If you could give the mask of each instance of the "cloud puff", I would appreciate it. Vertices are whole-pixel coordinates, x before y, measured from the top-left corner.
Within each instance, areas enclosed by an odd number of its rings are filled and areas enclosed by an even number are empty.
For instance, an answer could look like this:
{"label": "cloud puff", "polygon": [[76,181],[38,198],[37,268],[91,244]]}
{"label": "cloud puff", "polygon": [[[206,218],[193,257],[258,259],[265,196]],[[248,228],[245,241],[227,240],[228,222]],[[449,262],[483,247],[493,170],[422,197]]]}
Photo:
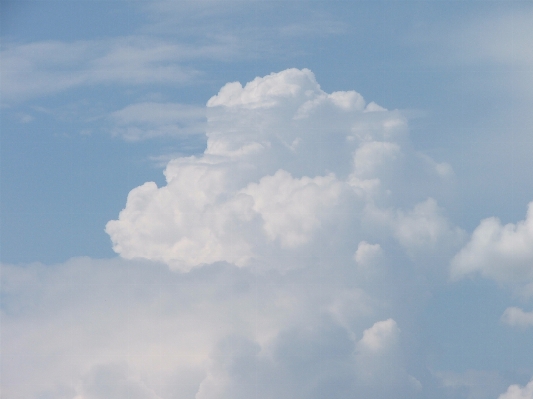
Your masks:
{"label": "cloud puff", "polygon": [[354,259],[361,277],[373,277],[380,273],[383,273],[383,265],[385,261],[383,251],[380,244],[371,244],[365,241],[361,241],[358,245],[357,249],[354,255]]}
{"label": "cloud puff", "polygon": [[[226,84],[207,104],[207,148],[202,156],[173,159],[164,171],[168,185],[161,187],[148,183],[131,191],[125,208],[116,220],[108,222],[106,229],[117,253],[126,258],[140,257],[164,262],[177,270],[187,271],[200,265],[223,261],[242,266],[258,264],[285,269],[302,265],[296,259],[331,244],[330,250],[349,260],[366,234],[374,233],[382,237],[393,236],[415,257],[421,247],[434,251],[456,241],[461,232],[449,226],[435,200],[427,197],[438,194],[438,188],[451,175],[442,173],[443,167],[411,149],[408,142],[406,121],[399,112],[386,110],[373,103],[368,104],[356,91],[324,93],[309,70],[290,69],[257,78],[243,86],[238,82]],[[275,255],[277,262],[266,261]],[[365,228],[363,220],[370,221]]]}
{"label": "cloud puff", "polygon": [[358,343],[354,343],[345,330],[337,326],[326,323],[309,328],[284,331],[264,353],[258,345],[239,337],[231,337],[221,342],[212,355],[212,361],[207,377],[202,383],[196,397],[202,399],[227,398],[269,398],[273,397],[290,399],[296,397],[316,398],[331,397],[340,398],[352,395],[356,392],[361,395],[369,394],[375,397],[391,397],[390,395],[412,395],[416,397],[418,386],[412,384],[413,378],[398,370],[398,337],[399,331],[394,320],[389,319],[375,324],[364,332],[364,336]]}
{"label": "cloud puff", "polygon": [[521,387],[518,385],[510,385],[507,391],[499,396],[498,399],[533,399],[533,379],[525,387]]}
{"label": "cloud puff", "polygon": [[388,320],[377,322],[370,328],[364,331],[363,336],[359,343],[359,348],[360,352],[366,352],[377,353],[386,351],[397,344],[398,336],[400,331],[397,326],[396,322],[392,319],[388,319]]}
{"label": "cloud puff", "polygon": [[83,377],[80,391],[82,391],[72,399],[105,399],[109,398],[124,399],[161,399],[161,397],[143,383],[130,375],[127,366],[120,364],[106,364],[93,367],[89,373]]}
{"label": "cloud puff", "polygon": [[533,281],[533,201],[528,206],[526,219],[515,224],[511,223],[503,226],[498,219],[494,217],[482,220],[480,224],[474,231],[470,240],[466,245],[453,259],[451,263],[451,276],[456,279],[470,274],[477,273],[500,282],[516,282],[527,283]]}
{"label": "cloud puff", "polygon": [[336,204],[343,186],[332,174],[324,177],[318,176],[313,179],[306,177],[295,179],[286,171],[280,170],[272,176],[263,177],[258,183],[251,183],[241,192],[250,196],[253,200],[252,209],[260,215],[263,222],[263,228],[265,233],[270,240],[279,239],[281,247],[295,247],[310,241],[310,234],[320,226],[321,213]]}
{"label": "cloud puff", "polygon": [[516,307],[508,307],[504,312],[501,318],[501,321],[513,327],[520,327],[525,328],[533,325],[533,312],[525,312],[521,309]]}
{"label": "cloud puff", "polygon": [[[409,355],[417,344],[403,339],[414,336],[411,306],[427,298],[427,284],[412,284],[448,264],[450,251],[461,241],[462,232],[449,223],[437,201],[441,187],[452,177],[450,169],[411,149],[406,121],[400,113],[368,103],[356,91],[324,93],[309,70],[292,69],[254,79],[243,87],[239,82],[226,85],[208,102],[206,132],[208,143],[203,155],[172,159],[165,168],[165,186],[149,182],[132,189],[118,219],[108,222],[106,229],[120,258],[109,260],[73,259],[61,265],[2,266],[2,346],[3,394],[28,398],[59,397],[82,399],[109,397],[228,399],[251,398],[345,398],[354,394],[379,399],[427,397],[426,383]],[[138,116],[130,109],[116,116],[126,124],[158,124],[154,104],[141,104]],[[181,108],[161,107],[162,121],[170,127],[180,116]],[[409,300],[405,300],[405,287],[409,287]]]}
{"label": "cloud puff", "polygon": [[402,371],[398,364],[399,336],[400,332],[396,322],[392,319],[376,322],[373,326],[365,330],[362,337],[356,345],[356,359],[359,379],[363,385],[368,384],[374,384],[386,376],[387,379],[396,379],[396,374]]}
{"label": "cloud puff", "polygon": [[401,245],[405,247],[408,253],[412,256],[422,252],[430,253],[438,246],[444,243],[452,249],[462,243],[464,233],[460,228],[452,226],[448,220],[443,216],[443,209],[439,208],[436,201],[432,198],[428,198],[426,201],[416,204],[413,209],[407,212],[399,210],[395,218],[392,218],[394,235],[398,240]]}

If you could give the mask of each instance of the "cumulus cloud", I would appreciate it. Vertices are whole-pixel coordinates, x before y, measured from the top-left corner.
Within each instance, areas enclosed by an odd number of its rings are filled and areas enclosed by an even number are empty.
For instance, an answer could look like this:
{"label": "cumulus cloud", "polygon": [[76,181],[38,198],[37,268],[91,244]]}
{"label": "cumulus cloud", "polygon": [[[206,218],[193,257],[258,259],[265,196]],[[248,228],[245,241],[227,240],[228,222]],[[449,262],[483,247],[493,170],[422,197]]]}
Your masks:
{"label": "cumulus cloud", "polygon": [[354,259],[361,275],[365,277],[374,276],[379,273],[383,273],[382,267],[385,260],[383,251],[380,244],[370,244],[365,241],[361,241],[358,245],[357,249],[354,255]]}
{"label": "cumulus cloud", "polygon": [[[422,388],[422,384],[415,378],[407,374],[402,361],[402,352],[400,342],[400,330],[395,320],[389,319],[376,322],[373,326],[365,330],[362,337],[356,345],[356,363],[358,391],[362,392],[364,396],[372,396],[371,391],[376,392],[376,386],[380,387],[377,391],[378,395],[386,397],[395,396],[400,392],[411,397],[417,397]],[[368,392],[366,387],[373,387]]]}
{"label": "cumulus cloud", "polygon": [[[421,275],[448,264],[447,254],[462,234],[448,222],[437,202],[440,186],[450,177],[410,147],[406,121],[398,111],[390,111],[366,101],[356,91],[324,93],[309,70],[290,69],[253,80],[245,85],[230,83],[208,101],[206,133],[209,142],[203,155],[171,159],[165,170],[166,184],[160,187],[150,181],[132,190],[118,219],[108,222],[106,229],[120,258],[109,260],[73,259],[61,265],[2,266],[2,393],[10,397],[59,397],[82,399],[109,397],[225,399],[253,398],[343,398],[354,395],[376,398],[428,397],[423,380],[413,369],[403,337],[413,325],[406,317],[405,287]],[[149,112],[137,116],[129,110],[119,115],[125,123],[152,123],[159,117]],[[171,126],[180,116],[173,105],[162,109],[161,119]],[[408,295],[421,300],[427,294],[414,288]],[[152,103],[138,109],[153,110]]]}
{"label": "cumulus cloud", "polygon": [[359,350],[362,352],[370,352],[374,353],[383,352],[396,345],[399,333],[400,332],[395,321],[392,319],[388,319],[388,320],[377,322],[370,328],[364,331],[363,336],[359,343]]}
{"label": "cumulus cloud", "polygon": [[533,312],[525,312],[521,309],[516,307],[508,307],[504,312],[501,318],[502,322],[510,326],[515,327],[527,328],[528,327],[533,326]]}
{"label": "cumulus cloud", "polygon": [[390,217],[393,233],[401,245],[405,248],[409,255],[414,256],[420,253],[430,253],[434,251],[437,246],[445,246],[453,249],[462,243],[464,232],[459,228],[452,225],[443,214],[443,209],[439,207],[435,199],[429,197],[426,201],[415,204],[412,210],[406,212],[402,210],[398,210],[396,215]]}
{"label": "cumulus cloud", "polygon": [[295,179],[286,171],[280,170],[272,176],[263,177],[258,184],[252,182],[242,193],[247,194],[253,199],[253,210],[261,216],[265,233],[270,240],[279,239],[282,247],[294,247],[310,241],[310,235],[320,224],[320,213],[325,208],[330,208],[336,203],[341,191],[341,185],[336,179],[334,175],[320,176],[313,179],[306,177]]}
{"label": "cumulus cloud", "polygon": [[507,391],[499,396],[498,399],[533,399],[533,379],[524,387],[517,385],[510,385]]}
{"label": "cumulus cloud", "polygon": [[[98,261],[79,257],[62,264],[45,266],[40,264],[21,266],[2,265],[2,395],[11,398],[53,397],[73,399],[126,398],[158,399],[173,398],[267,398],[322,397],[343,398],[354,392],[365,392],[376,398],[404,397],[417,392],[401,354],[403,350],[398,324],[392,319],[382,320],[377,314],[386,310],[378,297],[372,299],[350,279],[339,280],[337,275],[313,277],[313,272],[284,275],[254,273],[250,269],[220,264],[195,270],[189,273],[173,273],[165,265],[116,259]],[[367,375],[370,366],[373,371],[372,376]]]}
{"label": "cumulus cloud", "polygon": [[326,323],[316,327],[286,331],[278,336],[266,353],[262,353],[259,346],[240,337],[232,337],[220,343],[212,355],[211,367],[207,377],[202,383],[197,395],[199,399],[223,398],[228,397],[245,399],[250,397],[265,398],[275,397],[282,398],[307,397],[311,398],[334,397],[346,397],[356,392],[362,396],[369,394],[375,397],[391,397],[389,395],[416,395],[419,385],[413,383],[414,378],[407,375],[398,367],[398,337],[399,331],[394,320],[390,319],[376,323],[364,332],[363,338],[355,344],[344,329]]}
{"label": "cumulus cloud", "polygon": [[[243,266],[259,264],[271,269],[273,263],[265,260],[277,255],[276,267],[288,269],[302,264],[295,260],[296,253],[309,255],[325,244],[336,246],[334,237],[343,245],[335,250],[348,260],[364,237],[363,220],[373,220],[366,228],[382,237],[393,235],[414,257],[421,246],[432,251],[456,244],[460,231],[448,224],[433,195],[438,195],[438,187],[450,177],[443,166],[412,150],[409,145],[406,121],[398,111],[388,111],[374,103],[368,103],[355,91],[324,93],[309,70],[290,69],[257,78],[243,86],[237,82],[227,84],[207,102],[207,148],[202,156],[172,159],[165,171],[167,185],[162,187],[148,183],[131,191],[125,208],[116,220],[108,222],[106,229],[113,242],[115,251],[125,258],[139,257],[165,262],[174,269],[186,271],[203,264],[224,261]],[[405,190],[406,180],[413,189]],[[342,237],[353,236],[351,243]]]}
{"label": "cumulus cloud", "polygon": [[105,399],[109,398],[124,399],[160,399],[162,398],[140,381],[128,374],[127,366],[119,364],[107,364],[94,367],[88,374],[84,376],[81,386],[81,394],[76,395],[73,399]]}
{"label": "cumulus cloud", "polygon": [[451,263],[451,277],[457,279],[470,274],[478,273],[485,277],[501,282],[514,282],[527,283],[533,281],[533,201],[528,206],[526,219],[515,224],[510,223],[503,226],[499,220],[494,217],[482,220],[480,224],[474,231],[469,242],[453,259]]}

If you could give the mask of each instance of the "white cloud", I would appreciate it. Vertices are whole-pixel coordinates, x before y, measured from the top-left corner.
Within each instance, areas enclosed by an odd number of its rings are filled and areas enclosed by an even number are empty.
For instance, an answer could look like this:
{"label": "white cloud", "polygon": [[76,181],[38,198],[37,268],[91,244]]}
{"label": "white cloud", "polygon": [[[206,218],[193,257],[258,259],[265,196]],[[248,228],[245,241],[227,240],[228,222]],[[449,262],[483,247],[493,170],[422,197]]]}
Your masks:
{"label": "white cloud", "polygon": [[507,391],[499,396],[498,399],[533,399],[533,379],[524,387],[517,385],[510,385]]}
{"label": "white cloud", "polygon": [[301,71],[296,69],[289,69],[280,74],[271,74],[264,77],[258,77],[246,84],[244,88],[239,82],[228,83],[214,96],[207,103],[208,107],[222,106],[231,108],[236,107],[241,107],[246,109],[265,108],[271,108],[283,101],[301,101],[310,97],[316,94],[318,87],[316,81],[312,72],[306,69]]}
{"label": "white cloud", "polygon": [[[377,110],[369,113],[364,99],[355,92],[323,93],[310,71],[289,70],[256,79],[254,84],[225,86],[208,106],[207,149],[201,156],[173,158],[165,168],[166,186],[149,182],[130,191],[124,211],[106,226],[116,252],[126,259],[106,260],[74,259],[59,265],[2,266],[2,299],[2,393],[10,397],[61,397],[83,399],[125,395],[142,398],[238,399],[243,398],[345,398],[354,392],[377,399],[424,396],[425,382],[412,374],[399,326],[410,335],[411,321],[404,322],[406,313],[402,279],[413,279],[423,273],[407,255],[411,249],[429,248],[430,253],[440,254],[456,236],[437,204],[431,186],[445,180],[433,164],[409,147],[406,122],[398,111]],[[124,123],[155,123],[156,114],[122,113]],[[175,123],[173,105],[162,116],[164,123]],[[417,187],[407,192],[401,189],[406,183]],[[410,296],[425,297],[415,289]],[[152,111],[152,104],[138,109]],[[389,271],[401,269],[402,277]]]}
{"label": "white cloud", "polygon": [[529,3],[527,7],[521,7],[480,20],[463,33],[463,37],[467,37],[471,43],[464,58],[485,62],[489,60],[491,64],[506,68],[507,73],[502,75],[499,85],[502,90],[511,90],[513,95],[526,102],[526,107],[531,107],[533,84],[533,75],[531,71],[533,64],[533,9]]}
{"label": "white cloud", "polygon": [[397,217],[393,227],[395,236],[398,240],[407,250],[410,255],[415,255],[421,252],[433,252],[439,245],[442,246],[444,242],[447,249],[453,249],[462,243],[464,233],[461,229],[452,226],[449,222],[443,215],[443,210],[439,208],[436,201],[432,198],[428,198],[426,201],[416,204],[412,210],[406,213],[402,211],[398,211]]}
{"label": "white cloud", "polygon": [[114,112],[110,114],[110,119],[114,126],[111,130],[112,134],[120,136],[127,140],[133,141],[162,136],[179,136],[199,134],[205,134],[205,108],[173,103],[144,102],[130,105],[120,110]]}
{"label": "white cloud", "polygon": [[398,338],[400,331],[396,323],[393,319],[388,319],[388,320],[377,322],[370,328],[364,331],[362,339],[359,342],[359,352],[365,352],[378,353],[388,351],[397,344]]}
{"label": "white cloud", "polygon": [[472,53],[468,56],[485,58],[499,63],[517,66],[529,66],[533,65],[533,51],[531,47],[531,43],[533,35],[533,11],[530,6],[494,15],[477,21],[464,32],[462,33],[471,39],[471,47]]}
{"label": "white cloud", "polygon": [[515,224],[511,223],[503,226],[499,220],[494,217],[482,220],[480,224],[474,231],[470,240],[466,245],[453,259],[451,263],[451,276],[456,279],[470,274],[477,273],[500,282],[512,282],[529,283],[533,278],[533,201],[528,206],[526,219]]}
{"label": "white cloud", "polygon": [[[351,281],[334,275],[324,276],[320,269],[311,267],[303,274],[256,273],[250,270],[221,264],[196,270],[190,273],[173,273],[165,265],[116,259],[98,260],[80,258],[56,265],[2,265],[2,395],[9,398],[28,398],[53,397],[73,399],[121,398],[166,399],[206,398],[229,399],[256,397],[288,399],[298,397],[322,398],[326,392],[333,398],[345,398],[347,393],[363,389],[375,398],[388,398],[416,392],[406,374],[398,328],[394,320],[379,321],[376,313],[382,306],[379,297],[371,298]],[[375,381],[367,378],[362,363],[373,365]]]}
{"label": "white cloud", "polygon": [[[359,241],[364,240],[365,228],[353,230],[362,220],[381,215],[382,235],[394,237],[411,252],[423,247],[432,251],[456,241],[460,231],[451,227],[433,198],[421,203],[449,174],[442,174],[438,164],[409,148],[405,119],[397,112],[374,107],[370,113],[363,97],[355,91],[327,93],[321,90],[311,71],[291,69],[254,79],[243,87],[240,83],[228,83],[207,104],[207,148],[203,156],[174,159],[165,170],[167,185],[159,188],[152,182],[130,191],[126,206],[117,220],[109,222],[106,228],[114,244],[115,251],[126,258],[140,257],[165,262],[174,269],[186,271],[202,264],[224,261],[242,266],[260,263],[268,269],[274,266],[267,259],[277,257],[276,268],[302,267],[306,262],[294,260],[318,251],[327,241],[338,257],[351,258]],[[150,112],[134,119],[152,121],[155,116],[145,104]],[[405,191],[406,180],[418,189]],[[174,123],[173,111],[162,117]],[[414,210],[404,214],[401,208],[414,206]],[[122,116],[129,121],[132,117],[129,111]],[[355,234],[350,242],[345,239],[350,234]]]}
{"label": "white cloud", "polygon": [[447,372],[439,372],[435,375],[441,380],[441,384],[450,392],[446,397],[463,397],[469,399],[480,399],[495,398],[509,384],[497,371],[475,370],[470,369],[461,373]]}
{"label": "white cloud", "polygon": [[18,120],[23,124],[31,123],[35,118],[31,115],[24,113],[18,113],[17,116]]}
{"label": "white cloud", "polygon": [[[355,360],[356,365],[357,391],[362,393],[364,397],[372,397],[376,394],[381,397],[393,397],[397,396],[410,397],[417,397],[422,388],[422,383],[407,373],[403,365],[402,350],[400,343],[400,331],[395,320],[388,319],[383,321],[378,321],[371,327],[365,330],[362,337],[356,345]],[[370,391],[366,390],[369,387],[373,387]]]}
{"label": "white cloud", "polygon": [[230,185],[227,167],[206,162],[196,162],[196,158],[187,158],[171,162],[166,171],[168,185],[159,189],[154,182],[146,183],[130,192],[126,208],[120,213],[118,221],[112,221],[107,224],[106,230],[114,242],[114,250],[126,258],[141,257],[164,262],[177,269],[186,270],[201,264],[222,261],[243,265],[252,255],[250,244],[239,233],[238,225],[253,218],[252,199],[248,196],[243,195],[235,197],[231,201],[222,203],[220,199]]}
{"label": "white cloud", "polygon": [[383,256],[383,252],[379,244],[370,244],[365,241],[361,241],[358,245],[354,258],[358,265],[364,267],[368,267],[380,261]]}
{"label": "white cloud", "polygon": [[[84,398],[127,397],[127,393],[134,393],[143,398],[156,398],[148,392],[158,389],[158,383],[171,390],[183,387],[184,393],[192,389],[193,395],[202,375],[198,375],[203,357],[202,350],[214,332],[212,318],[207,316],[199,301],[192,305],[191,300],[195,296],[190,287],[200,293],[207,286],[194,284],[187,289],[181,290],[177,280],[164,268],[153,265],[128,264],[116,260],[98,261],[81,258],[59,265],[2,266],[2,396],[14,398],[63,397],[71,399],[78,395]],[[112,392],[126,396],[105,396]],[[224,330],[223,324],[218,324],[218,328]],[[171,388],[174,380],[177,387]],[[172,396],[167,392],[164,397]]]}
{"label": "white cloud", "polygon": [[[414,394],[421,385],[413,384],[415,379],[396,367],[402,362],[397,355],[398,347],[397,336],[399,332],[394,321],[390,319],[385,321],[378,322],[364,332],[364,338],[358,343],[354,343],[343,329],[327,324],[296,330],[288,330],[283,333],[264,351],[257,345],[241,337],[235,336],[222,341],[211,356],[210,369],[197,394],[197,399],[232,398],[291,398],[298,397],[321,398],[325,396],[332,397],[346,397],[356,392],[378,398]],[[372,341],[369,349],[367,341]],[[380,348],[373,347],[377,342]]]}
{"label": "white cloud", "polygon": [[231,43],[220,42],[201,46],[187,46],[139,36],[131,36],[115,39],[105,39],[97,41],[81,41],[71,42],[51,41],[35,42],[26,44],[8,43],[3,45],[1,50],[2,66],[2,99],[7,102],[20,100],[62,91],[80,86],[115,83],[130,85],[149,84],[182,84],[191,81],[199,72],[181,64],[185,61],[196,58],[217,58],[231,54],[234,50]]}
{"label": "white cloud", "polygon": [[342,190],[342,184],[336,180],[335,175],[318,176],[313,179],[306,177],[295,179],[286,171],[280,170],[272,176],[263,177],[258,183],[251,183],[241,192],[252,197],[254,201],[252,209],[260,215],[263,220],[263,228],[268,238],[272,240],[279,238],[282,247],[294,247],[308,242],[312,233],[320,226],[320,220],[324,209],[328,209],[335,205]]}
{"label": "white cloud", "polygon": [[525,312],[521,309],[516,307],[508,307],[504,312],[501,318],[501,321],[506,324],[513,327],[520,327],[525,328],[533,326],[533,312]]}
{"label": "white cloud", "polygon": [[83,377],[81,388],[81,394],[76,395],[73,399],[106,399],[110,398],[123,399],[161,399],[161,397],[136,378],[130,375],[126,366],[119,364],[107,364],[105,365],[95,366],[88,374]]}

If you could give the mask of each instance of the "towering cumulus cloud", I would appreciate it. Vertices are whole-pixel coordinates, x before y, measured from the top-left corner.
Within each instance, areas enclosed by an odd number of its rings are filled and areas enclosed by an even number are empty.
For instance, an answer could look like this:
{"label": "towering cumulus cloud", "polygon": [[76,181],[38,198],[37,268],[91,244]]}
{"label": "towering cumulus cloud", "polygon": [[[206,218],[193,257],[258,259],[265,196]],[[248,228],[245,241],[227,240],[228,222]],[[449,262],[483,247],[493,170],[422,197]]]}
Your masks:
{"label": "towering cumulus cloud", "polygon": [[165,169],[166,185],[161,188],[151,181],[132,190],[118,219],[108,222],[106,229],[120,258],[107,260],[73,259],[61,265],[3,266],[2,271],[2,342],[10,367],[3,368],[2,395],[11,398],[269,399],[434,398],[437,384],[427,370],[418,339],[416,315],[435,279],[448,279],[449,260],[462,246],[464,233],[450,223],[438,201],[454,175],[448,164],[439,164],[410,147],[406,120],[399,111],[389,111],[353,92],[324,93],[309,70],[292,69],[253,80],[243,87],[238,83],[227,84],[207,103],[207,147],[203,155],[173,159]]}
{"label": "towering cumulus cloud", "polygon": [[[291,69],[255,79],[244,86],[236,82],[225,85],[207,104],[207,148],[202,155],[173,159],[164,172],[167,184],[161,188],[151,181],[132,190],[118,219],[109,222],[106,228],[116,252],[126,259],[140,258],[165,264],[175,272],[168,285],[198,288],[174,291],[183,303],[172,311],[185,322],[183,331],[170,323],[164,336],[175,336],[177,344],[172,352],[184,351],[188,357],[175,358],[174,370],[194,369],[196,378],[188,382],[197,399],[280,398],[330,398],[359,397],[392,398],[425,396],[422,378],[412,371],[418,367],[402,337],[411,322],[403,322],[407,310],[400,299],[413,280],[446,276],[449,259],[462,246],[464,233],[449,223],[437,201],[454,177],[450,165],[437,163],[410,147],[406,120],[399,111],[390,111],[365,99],[355,91],[325,93],[310,70]],[[413,287],[409,295],[424,295]],[[111,369],[105,365],[98,373]]]}
{"label": "towering cumulus cloud", "polygon": [[188,271],[203,264],[226,262],[241,266],[288,269],[302,265],[296,254],[323,254],[326,247],[348,260],[365,234],[392,234],[412,255],[439,245],[440,241],[455,242],[460,233],[449,226],[432,196],[438,195],[438,187],[453,173],[448,165],[435,163],[427,157],[412,151],[408,144],[406,121],[398,111],[388,111],[374,103],[367,104],[361,95],[353,91],[328,93],[322,91],[311,71],[291,69],[253,80],[243,87],[240,83],[229,83],[208,101],[207,148],[202,156],[174,159],[165,170],[167,185],[159,188],[151,182],[132,190],[118,220],[108,222],[106,229],[112,240],[114,250],[125,258],[142,258],[161,261],[178,271]]}

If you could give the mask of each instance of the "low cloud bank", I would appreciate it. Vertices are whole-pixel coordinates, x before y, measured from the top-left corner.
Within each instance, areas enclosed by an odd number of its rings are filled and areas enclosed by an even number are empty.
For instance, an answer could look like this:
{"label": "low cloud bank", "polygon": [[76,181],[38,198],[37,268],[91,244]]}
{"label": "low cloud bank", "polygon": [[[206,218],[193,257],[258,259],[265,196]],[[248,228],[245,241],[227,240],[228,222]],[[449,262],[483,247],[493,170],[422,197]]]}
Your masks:
{"label": "low cloud bank", "polygon": [[342,398],[354,392],[363,392],[374,397],[417,397],[422,385],[410,374],[405,360],[401,326],[393,319],[382,316],[396,312],[350,282],[342,283],[335,277],[303,276],[299,273],[259,275],[249,270],[225,264],[212,265],[184,274],[172,272],[165,265],[117,259],[99,260],[78,258],[59,265],[2,266],[2,395],[8,398],[35,398],[48,397],[73,399],[136,398],[189,398],[206,399],[324,397]]}

